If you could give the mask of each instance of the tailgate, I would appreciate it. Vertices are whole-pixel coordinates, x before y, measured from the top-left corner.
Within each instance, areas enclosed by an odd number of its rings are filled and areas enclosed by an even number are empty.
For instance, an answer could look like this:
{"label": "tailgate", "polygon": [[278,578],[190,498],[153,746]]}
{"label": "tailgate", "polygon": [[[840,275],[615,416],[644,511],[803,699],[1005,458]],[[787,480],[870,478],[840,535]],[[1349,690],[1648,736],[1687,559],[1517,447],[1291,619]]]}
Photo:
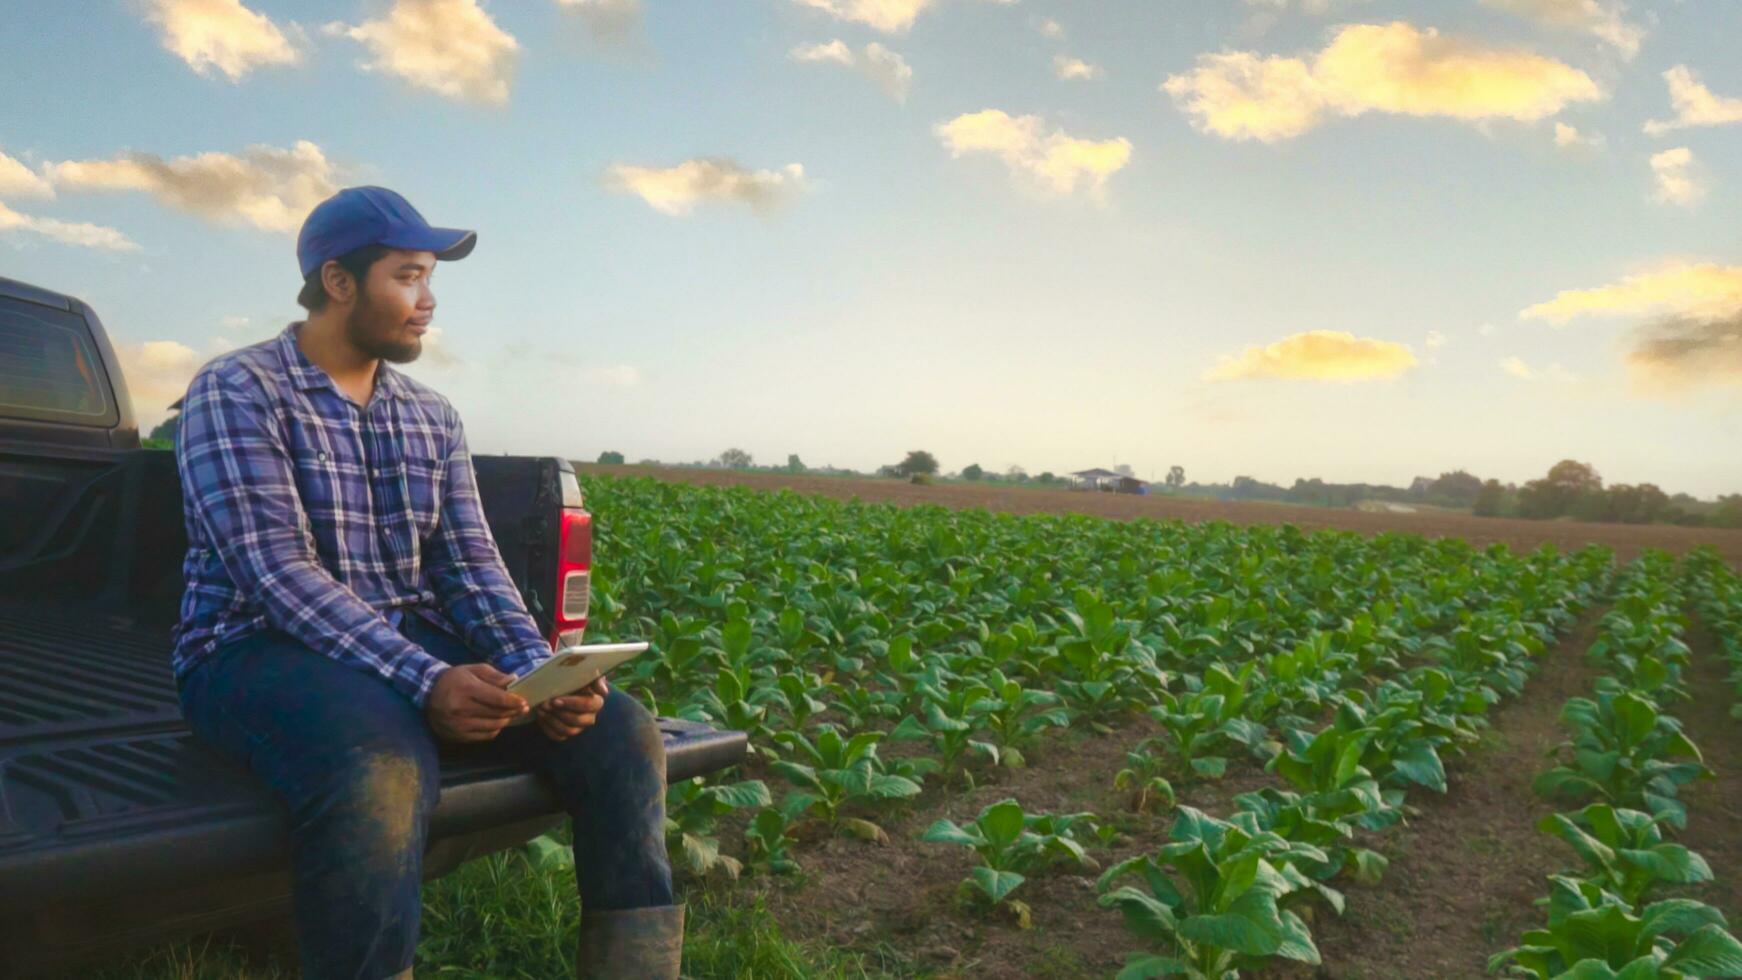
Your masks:
{"label": "tailgate", "polygon": [[[281,807],[247,772],[207,750],[183,724],[169,662],[169,633],[96,612],[0,599],[0,912],[144,888],[157,888],[280,868],[288,863],[288,826]],[[431,820],[431,841],[535,816],[561,813],[560,804],[530,770],[498,758],[443,759],[441,800]],[[663,718],[670,780],[684,780],[743,760],[745,735]]]}

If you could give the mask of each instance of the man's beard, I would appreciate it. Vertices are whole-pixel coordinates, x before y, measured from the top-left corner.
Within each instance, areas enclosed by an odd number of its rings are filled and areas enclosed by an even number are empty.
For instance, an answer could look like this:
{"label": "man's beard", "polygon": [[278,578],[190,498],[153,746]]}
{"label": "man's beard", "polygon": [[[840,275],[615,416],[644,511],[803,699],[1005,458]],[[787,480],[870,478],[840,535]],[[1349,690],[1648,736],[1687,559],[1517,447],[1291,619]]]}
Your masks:
{"label": "man's beard", "polygon": [[345,320],[345,332],[348,340],[367,356],[401,364],[413,362],[421,355],[421,338],[414,337],[408,342],[400,342],[377,335],[382,333],[391,338],[390,330],[396,333],[403,323],[389,324],[381,320],[380,315],[366,293],[359,292],[357,302]]}

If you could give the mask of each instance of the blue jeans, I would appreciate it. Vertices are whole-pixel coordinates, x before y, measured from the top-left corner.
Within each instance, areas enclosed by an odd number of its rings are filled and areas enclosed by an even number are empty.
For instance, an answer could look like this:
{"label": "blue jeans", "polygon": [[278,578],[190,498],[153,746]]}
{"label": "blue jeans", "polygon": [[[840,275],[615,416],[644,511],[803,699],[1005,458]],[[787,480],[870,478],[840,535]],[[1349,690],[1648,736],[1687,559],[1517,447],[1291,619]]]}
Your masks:
{"label": "blue jeans", "polygon": [[[440,757],[457,752],[492,752],[524,763],[549,784],[572,819],[576,881],[584,908],[598,911],[673,905],[671,872],[664,841],[665,756],[662,737],[651,714],[631,696],[613,687],[593,727],[561,741],[551,740],[533,723],[503,729],[491,742],[458,744],[439,741],[418,707],[384,681],[316,653],[281,631],[268,630],[222,645],[179,683],[180,704],[191,730],[205,743],[255,773],[288,809],[296,927],[304,977],[376,980],[398,974],[413,964],[420,922],[420,890],[428,824],[439,797]],[[434,656],[455,665],[482,661],[460,640],[408,614],[399,630]]]}

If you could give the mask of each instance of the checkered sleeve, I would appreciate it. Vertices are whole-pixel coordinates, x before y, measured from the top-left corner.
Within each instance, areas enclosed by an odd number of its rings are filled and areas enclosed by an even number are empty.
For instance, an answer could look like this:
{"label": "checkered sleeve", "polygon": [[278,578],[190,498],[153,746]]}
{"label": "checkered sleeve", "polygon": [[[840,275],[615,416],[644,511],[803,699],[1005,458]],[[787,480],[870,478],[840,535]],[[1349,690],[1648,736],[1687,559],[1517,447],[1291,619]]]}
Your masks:
{"label": "checkered sleeve", "polygon": [[292,459],[274,413],[262,393],[212,370],[196,376],[184,400],[177,441],[177,463],[184,489],[205,535],[240,593],[263,608],[267,622],[313,649],[346,665],[382,678],[422,708],[438,678],[450,666],[400,634],[373,608],[322,566],[295,481]]}
{"label": "checkered sleeve", "polygon": [[483,511],[462,424],[450,406],[447,416],[450,450],[446,460],[442,506],[436,526],[424,547],[424,573],[452,622],[460,626],[471,648],[484,652],[492,665],[508,674],[522,675],[553,654],[503,563]]}

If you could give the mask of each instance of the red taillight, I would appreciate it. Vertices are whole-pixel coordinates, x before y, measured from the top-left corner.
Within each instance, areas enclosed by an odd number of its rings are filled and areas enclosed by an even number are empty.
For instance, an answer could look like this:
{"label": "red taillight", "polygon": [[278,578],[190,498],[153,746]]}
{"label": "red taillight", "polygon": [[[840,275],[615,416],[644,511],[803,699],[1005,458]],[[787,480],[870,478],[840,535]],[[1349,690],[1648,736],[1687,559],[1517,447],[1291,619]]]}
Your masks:
{"label": "red taillight", "polygon": [[592,557],[592,538],[591,515],[581,508],[565,508],[562,513],[558,560],[554,625],[551,641],[554,648],[578,644],[584,636],[590,599],[590,568]]}

